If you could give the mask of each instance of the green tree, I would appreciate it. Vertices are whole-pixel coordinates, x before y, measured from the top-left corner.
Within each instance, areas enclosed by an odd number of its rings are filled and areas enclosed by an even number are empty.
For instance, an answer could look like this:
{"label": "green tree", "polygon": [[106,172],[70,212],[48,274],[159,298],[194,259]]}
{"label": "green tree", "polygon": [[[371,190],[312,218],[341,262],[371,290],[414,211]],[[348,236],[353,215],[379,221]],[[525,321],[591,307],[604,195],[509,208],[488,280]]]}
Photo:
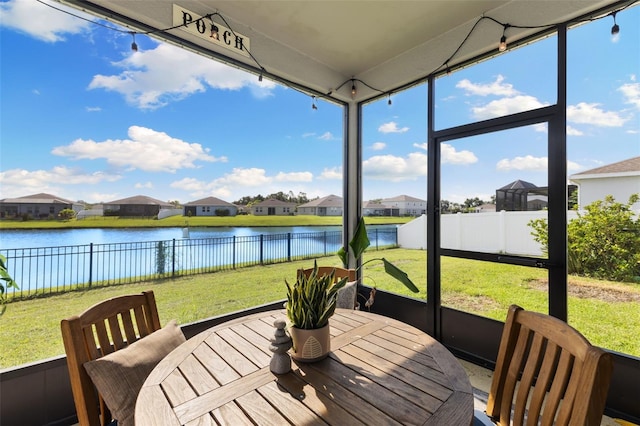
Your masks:
{"label": "green tree", "polygon": [[66,221],[74,218],[76,215],[75,211],[71,209],[62,209],[58,214],[58,218]]}
{"label": "green tree", "polygon": [[20,289],[9,273],[6,262],[6,257],[0,254],[0,315],[2,315],[6,309],[5,303],[6,299],[5,295],[5,291],[11,288]]}
{"label": "green tree", "polygon": [[[609,195],[603,200],[596,201],[585,207],[585,214],[578,213],[577,218],[569,222],[567,230],[568,236],[568,273],[610,280],[631,282],[640,280],[640,218],[633,213],[630,207],[640,199],[639,194],[632,194],[626,204],[616,202],[613,196]],[[548,225],[546,219],[531,220],[528,225],[533,229],[531,233],[535,240],[541,244],[544,253],[548,253]]]}

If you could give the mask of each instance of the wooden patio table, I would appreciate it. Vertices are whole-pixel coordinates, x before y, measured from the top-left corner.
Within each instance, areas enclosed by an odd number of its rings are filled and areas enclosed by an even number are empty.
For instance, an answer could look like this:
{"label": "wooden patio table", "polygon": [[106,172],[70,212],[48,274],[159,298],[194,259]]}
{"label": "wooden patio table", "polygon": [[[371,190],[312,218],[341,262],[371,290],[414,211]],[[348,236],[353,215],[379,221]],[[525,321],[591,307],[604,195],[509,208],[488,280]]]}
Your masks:
{"label": "wooden patio table", "polygon": [[469,425],[473,417],[472,387],[462,366],[446,348],[427,334],[411,326],[390,318],[366,312],[339,309],[331,319],[331,353],[325,360],[309,364],[292,362],[292,371],[281,376],[270,372],[269,364],[273,354],[269,350],[270,339],[274,336],[274,320],[286,318],[283,309],[248,316],[216,326],[193,337],[172,352],[157,365],[145,382],[137,399],[135,419],[137,425],[211,425],[217,424],[242,425],[309,425],[313,424],[356,425],[408,424],[413,425]]}

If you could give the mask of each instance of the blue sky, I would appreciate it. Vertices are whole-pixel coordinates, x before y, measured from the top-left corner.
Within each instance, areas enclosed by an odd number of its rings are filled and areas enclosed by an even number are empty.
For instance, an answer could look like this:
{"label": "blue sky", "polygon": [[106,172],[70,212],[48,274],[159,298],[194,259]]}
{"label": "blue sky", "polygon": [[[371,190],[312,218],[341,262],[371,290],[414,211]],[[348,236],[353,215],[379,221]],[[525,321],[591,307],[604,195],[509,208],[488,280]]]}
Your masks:
{"label": "blue sky", "polygon": [[[42,192],[95,203],[141,194],[164,200],[190,201],[213,195],[231,202],[243,196],[279,192],[306,193],[310,198],[342,193],[342,112],[340,107],[321,100],[314,111],[311,97],[175,47],[137,34],[138,52],[131,51],[131,35],[107,29],[53,9],[33,0],[14,0],[0,3],[1,70],[0,79],[0,199]],[[569,32],[568,142],[569,174],[640,155],[640,6],[617,13],[620,35],[611,37],[611,16],[582,26]],[[443,77],[436,82],[436,128],[443,128],[555,103],[555,36]],[[365,106],[363,135],[364,199],[385,198],[404,194],[426,199],[426,84],[391,97]],[[476,196],[486,200],[500,187],[519,179],[546,186],[546,128],[541,125],[443,144],[442,198],[457,202]]]}

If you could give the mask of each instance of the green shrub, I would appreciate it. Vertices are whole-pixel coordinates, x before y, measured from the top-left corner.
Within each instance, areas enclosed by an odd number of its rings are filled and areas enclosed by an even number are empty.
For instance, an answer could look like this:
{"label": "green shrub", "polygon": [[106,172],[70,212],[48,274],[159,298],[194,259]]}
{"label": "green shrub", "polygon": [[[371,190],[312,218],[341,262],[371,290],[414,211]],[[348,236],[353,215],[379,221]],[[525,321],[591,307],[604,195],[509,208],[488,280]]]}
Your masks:
{"label": "green shrub", "polygon": [[58,218],[60,218],[62,220],[68,220],[73,219],[76,215],[75,211],[71,209],[62,209],[58,214]]}
{"label": "green shrub", "polygon": [[[632,194],[626,204],[616,202],[611,195],[606,196],[604,200],[598,200],[585,207],[586,213],[582,214],[578,213],[578,217],[568,223],[568,273],[603,279],[630,282],[640,280],[640,217],[636,217],[630,207],[639,200],[639,194]],[[548,227],[546,219],[536,219],[527,223],[533,230],[531,234],[537,242],[541,243],[544,254],[548,253]]]}

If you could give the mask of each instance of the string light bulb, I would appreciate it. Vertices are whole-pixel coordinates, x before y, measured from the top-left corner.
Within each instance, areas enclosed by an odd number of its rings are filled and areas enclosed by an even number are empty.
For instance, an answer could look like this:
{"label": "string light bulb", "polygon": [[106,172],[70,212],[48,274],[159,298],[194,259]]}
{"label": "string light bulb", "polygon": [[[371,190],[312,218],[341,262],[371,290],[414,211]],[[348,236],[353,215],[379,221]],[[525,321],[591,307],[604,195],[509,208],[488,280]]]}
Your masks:
{"label": "string light bulb", "polygon": [[357,94],[357,91],[354,78],[353,80],[352,78],[352,82],[351,93],[352,99],[356,99],[355,98]]}
{"label": "string light bulb", "polygon": [[391,94],[388,95],[388,100],[387,104],[390,106],[392,105]]}
{"label": "string light bulb", "polygon": [[215,40],[219,40],[219,31],[218,27],[214,24],[212,23],[211,31],[210,34],[210,38],[214,38]]}
{"label": "string light bulb", "polygon": [[501,52],[503,52],[507,50],[506,32],[506,29],[510,26],[509,24],[505,24],[503,27],[503,30],[502,37],[500,38],[498,50]]}
{"label": "string light bulb", "polygon": [[312,96],[312,108],[313,110],[317,110],[318,108],[316,104],[316,97],[314,96]]}
{"label": "string light bulb", "polygon": [[131,32],[132,38],[131,50],[135,52],[139,51],[138,50],[138,47],[135,41],[135,32]]}
{"label": "string light bulb", "polygon": [[614,21],[614,24],[611,29],[611,34],[615,36],[616,35],[619,33],[620,29],[617,23],[616,22],[616,16],[617,10],[616,12],[612,12],[612,16]]}

